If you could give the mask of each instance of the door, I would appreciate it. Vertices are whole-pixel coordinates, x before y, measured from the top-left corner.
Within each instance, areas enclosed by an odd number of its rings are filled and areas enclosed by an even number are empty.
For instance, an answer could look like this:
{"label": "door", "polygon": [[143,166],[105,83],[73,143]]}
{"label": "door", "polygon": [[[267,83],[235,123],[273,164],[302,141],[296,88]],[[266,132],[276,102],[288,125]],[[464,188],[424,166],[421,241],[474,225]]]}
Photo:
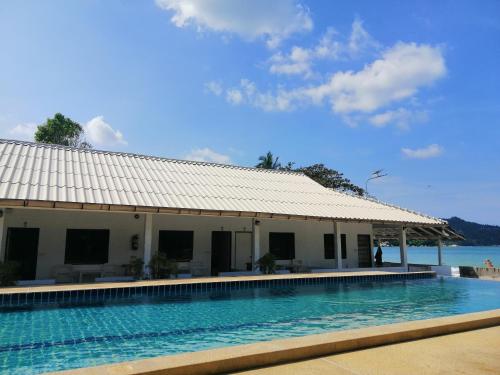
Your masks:
{"label": "door", "polygon": [[211,272],[212,276],[217,276],[219,272],[227,272],[231,270],[231,236],[232,232],[228,231],[212,231],[212,240],[211,263]]}
{"label": "door", "polygon": [[36,270],[38,251],[39,228],[8,228],[7,232],[6,255],[6,261],[13,261],[20,264],[19,276],[21,280],[34,280],[36,277]]}
{"label": "door", "polygon": [[363,235],[359,234],[358,237],[358,267],[363,268],[372,267],[372,261],[371,240],[370,235]]}
{"label": "door", "polygon": [[235,232],[235,244],[233,266],[236,270],[252,270],[251,262],[252,264],[252,232]]}

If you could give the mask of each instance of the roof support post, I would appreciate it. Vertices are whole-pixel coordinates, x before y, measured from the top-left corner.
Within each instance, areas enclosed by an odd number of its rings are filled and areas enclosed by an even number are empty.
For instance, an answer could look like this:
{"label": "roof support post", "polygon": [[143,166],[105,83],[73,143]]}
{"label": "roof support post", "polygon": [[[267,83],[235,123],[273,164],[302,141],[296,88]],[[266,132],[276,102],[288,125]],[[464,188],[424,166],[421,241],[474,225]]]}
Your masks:
{"label": "roof support post", "polygon": [[151,274],[148,266],[151,259],[152,253],[152,248],[153,226],[153,214],[149,213],[145,214],[144,238],[144,252],[143,256],[144,264],[144,273],[147,279]]}
{"label": "roof support post", "polygon": [[438,265],[441,266],[442,264],[442,240],[440,236],[437,241],[438,255]]}
{"label": "roof support post", "polygon": [[405,227],[401,227],[399,238],[400,251],[401,265],[406,268],[408,268],[407,248],[406,229]]}
{"label": "roof support post", "polygon": [[341,239],[341,235],[339,227],[339,222],[334,222],[334,228],[335,250],[336,268],[339,270],[343,269],[342,268],[342,248],[341,243],[342,245]]}
{"label": "roof support post", "polygon": [[1,215],[0,218],[0,262],[3,262],[5,257],[5,253],[4,248],[5,248],[4,243],[3,236],[4,238],[4,232],[5,218],[6,212],[5,208],[0,208]]}
{"label": "roof support post", "polygon": [[260,258],[261,257],[260,252],[260,220],[254,219],[252,222],[252,261],[253,269],[258,271],[259,270],[259,266],[257,262]]}

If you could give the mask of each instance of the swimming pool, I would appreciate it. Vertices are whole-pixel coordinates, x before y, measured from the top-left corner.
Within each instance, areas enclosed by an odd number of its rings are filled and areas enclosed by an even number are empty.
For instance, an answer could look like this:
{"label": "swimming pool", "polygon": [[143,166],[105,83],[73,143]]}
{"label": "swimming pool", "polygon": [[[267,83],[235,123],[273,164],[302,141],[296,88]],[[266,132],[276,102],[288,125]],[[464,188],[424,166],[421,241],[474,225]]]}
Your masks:
{"label": "swimming pool", "polygon": [[454,278],[433,278],[419,280],[369,281],[354,283],[333,283],[322,280],[306,285],[295,284],[287,285],[279,284],[248,288],[224,288],[171,295],[146,295],[139,298],[123,298],[81,303],[67,303],[28,305],[2,308],[0,314],[0,373],[30,374],[103,364],[254,342],[419,319],[423,319],[500,308],[500,282]]}

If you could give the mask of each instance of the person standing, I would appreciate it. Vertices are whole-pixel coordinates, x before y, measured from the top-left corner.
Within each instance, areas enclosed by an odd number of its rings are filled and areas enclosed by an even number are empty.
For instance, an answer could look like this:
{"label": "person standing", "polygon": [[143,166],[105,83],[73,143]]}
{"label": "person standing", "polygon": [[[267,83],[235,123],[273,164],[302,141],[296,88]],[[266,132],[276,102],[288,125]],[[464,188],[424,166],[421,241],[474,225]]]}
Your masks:
{"label": "person standing", "polygon": [[383,253],[380,245],[379,243],[375,256],[375,263],[377,267],[382,267],[383,265],[382,257]]}

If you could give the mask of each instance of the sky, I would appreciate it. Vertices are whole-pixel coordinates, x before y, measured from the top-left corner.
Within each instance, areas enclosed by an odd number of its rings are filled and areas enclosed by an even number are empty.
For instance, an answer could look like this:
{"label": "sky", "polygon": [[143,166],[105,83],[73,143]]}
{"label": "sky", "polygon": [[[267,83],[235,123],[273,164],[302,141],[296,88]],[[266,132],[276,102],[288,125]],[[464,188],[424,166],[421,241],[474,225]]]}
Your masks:
{"label": "sky", "polygon": [[4,0],[0,1],[0,138],[32,140],[35,127],[59,112],[84,125],[87,140],[99,149],[253,166],[261,154],[271,151],[285,163],[291,160],[297,167],[321,163],[340,171],[362,188],[373,171],[382,168],[388,176],[369,182],[368,191],[379,199],[439,217],[457,216],[482,223],[500,225],[500,0],[409,1],[251,0],[106,0],[44,1]]}

